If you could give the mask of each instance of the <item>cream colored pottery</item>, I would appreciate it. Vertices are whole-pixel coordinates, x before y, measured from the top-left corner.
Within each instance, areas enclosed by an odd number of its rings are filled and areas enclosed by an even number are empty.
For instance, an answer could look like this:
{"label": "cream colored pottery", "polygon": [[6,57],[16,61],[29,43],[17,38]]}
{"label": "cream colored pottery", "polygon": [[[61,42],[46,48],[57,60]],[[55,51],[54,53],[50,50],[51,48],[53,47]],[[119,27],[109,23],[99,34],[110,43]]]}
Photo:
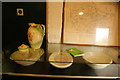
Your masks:
{"label": "cream colored pottery", "polygon": [[18,51],[16,51],[10,55],[10,59],[15,61],[17,63],[24,66],[28,66],[33,64],[40,59],[40,57],[44,54],[44,50],[42,49],[35,49],[35,50],[31,48],[29,51],[29,53]]}
{"label": "cream colored pottery", "polygon": [[112,59],[107,55],[105,53],[95,52],[86,52],[84,56],[83,55],[83,59],[85,59],[88,66],[89,66],[94,69],[102,69],[106,67],[112,63]]}
{"label": "cream colored pottery", "polygon": [[28,39],[30,44],[33,49],[39,49],[41,47],[45,33],[45,25],[41,24],[29,23],[28,23],[30,27],[28,29]]}
{"label": "cream colored pottery", "polygon": [[65,68],[66,68],[72,65],[73,61],[73,60],[72,56],[68,53],[64,52],[55,52],[51,54],[49,58],[49,60],[50,64],[57,68],[62,68],[60,69]]}

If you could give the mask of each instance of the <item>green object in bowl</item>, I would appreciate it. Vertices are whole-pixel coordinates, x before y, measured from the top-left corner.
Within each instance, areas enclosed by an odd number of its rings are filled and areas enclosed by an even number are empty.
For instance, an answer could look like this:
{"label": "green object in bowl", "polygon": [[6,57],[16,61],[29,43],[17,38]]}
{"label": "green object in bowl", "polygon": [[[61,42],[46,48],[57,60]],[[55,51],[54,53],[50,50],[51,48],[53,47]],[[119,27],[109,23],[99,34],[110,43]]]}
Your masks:
{"label": "green object in bowl", "polygon": [[75,57],[79,56],[83,56],[84,54],[84,52],[79,50],[75,48],[69,48],[71,49],[66,49],[66,51],[67,51],[72,55]]}

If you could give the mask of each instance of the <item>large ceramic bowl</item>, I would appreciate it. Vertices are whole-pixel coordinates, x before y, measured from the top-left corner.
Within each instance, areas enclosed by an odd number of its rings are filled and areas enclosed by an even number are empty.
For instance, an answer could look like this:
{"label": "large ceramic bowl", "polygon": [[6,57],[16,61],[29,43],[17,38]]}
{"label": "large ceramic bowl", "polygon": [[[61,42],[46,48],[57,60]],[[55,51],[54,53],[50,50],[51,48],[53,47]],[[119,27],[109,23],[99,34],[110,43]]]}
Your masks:
{"label": "large ceramic bowl", "polygon": [[102,69],[106,67],[112,63],[112,59],[107,55],[105,53],[95,52],[86,52],[84,56],[83,57],[83,58],[86,62],[88,65],[89,66],[93,68],[94,69]]}
{"label": "large ceramic bowl", "polygon": [[40,59],[40,57],[44,54],[44,50],[43,49],[39,49],[33,50],[35,49],[30,49],[29,53],[25,53],[20,51],[15,51],[12,55],[11,53],[10,59],[13,60],[17,63],[23,66],[28,66],[33,64]]}

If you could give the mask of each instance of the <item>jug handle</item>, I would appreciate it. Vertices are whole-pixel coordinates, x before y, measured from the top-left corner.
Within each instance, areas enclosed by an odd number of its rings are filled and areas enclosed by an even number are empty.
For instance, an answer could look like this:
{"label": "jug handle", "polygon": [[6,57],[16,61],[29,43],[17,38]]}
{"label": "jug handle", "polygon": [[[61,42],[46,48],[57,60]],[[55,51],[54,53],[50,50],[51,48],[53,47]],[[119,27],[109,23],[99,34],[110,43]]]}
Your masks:
{"label": "jug handle", "polygon": [[45,25],[41,24],[42,28],[44,32],[45,35]]}

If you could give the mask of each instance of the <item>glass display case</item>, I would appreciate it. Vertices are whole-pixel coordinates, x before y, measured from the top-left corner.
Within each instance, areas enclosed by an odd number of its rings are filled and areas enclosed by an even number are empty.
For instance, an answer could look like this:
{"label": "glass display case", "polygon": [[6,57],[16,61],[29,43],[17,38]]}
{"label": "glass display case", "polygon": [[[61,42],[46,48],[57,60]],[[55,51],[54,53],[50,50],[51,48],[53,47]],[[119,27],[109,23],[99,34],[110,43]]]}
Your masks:
{"label": "glass display case", "polygon": [[[33,64],[29,66],[23,66],[9,59],[9,57],[3,57],[3,61],[2,65],[3,65],[2,73],[4,74],[15,75],[26,76],[47,77],[70,78],[111,78],[113,79],[118,77],[118,71],[117,56],[115,60],[115,58],[114,53],[118,51],[118,48],[116,47],[110,48],[112,47],[103,47],[87,46],[72,45],[58,44],[46,44],[47,48],[45,52],[40,58],[41,59],[37,61]],[[66,48],[67,49],[73,47],[74,47],[82,50],[86,52],[90,50],[95,51],[108,52],[107,56],[108,55],[112,55],[111,56],[114,60],[111,64],[104,68],[100,69],[95,69],[87,65],[90,63],[86,63],[86,61],[81,56],[79,57],[73,57],[72,55],[73,61],[73,62],[53,61],[49,61],[50,55],[55,53],[53,52],[66,52]],[[57,65],[71,63],[71,65],[65,68],[60,68],[53,65],[50,63],[59,64]],[[6,55],[12,52],[10,50],[6,50],[5,53]]]}
{"label": "glass display case", "polygon": [[[0,57],[2,60],[0,61],[2,68],[3,69],[0,69],[2,75],[22,76],[42,77],[57,78],[71,78],[69,79],[76,78],[82,78],[91,79],[89,78],[96,79],[114,79],[118,78],[119,72],[119,59],[118,61],[119,50],[117,46],[115,47],[111,47],[103,46],[105,47],[93,45],[79,45],[65,44],[59,43],[63,35],[60,34],[62,34],[60,29],[62,29],[62,20],[63,15],[59,15],[60,21],[59,30],[56,29],[56,25],[58,25],[57,22],[54,26],[54,21],[52,24],[47,25],[46,20],[47,19],[51,21],[52,16],[50,16],[52,14],[47,14],[49,15],[50,19],[46,18],[46,4],[45,2],[41,3],[37,2],[29,3],[31,2],[25,3],[10,3],[4,2],[2,7],[3,9],[2,14],[3,12],[3,41],[2,56],[0,53]],[[42,46],[38,49],[32,51],[30,52],[34,54],[38,53],[40,57],[35,60],[20,60],[10,59],[11,54],[18,50],[17,47],[24,43],[30,46],[29,42],[27,38],[27,31],[29,27],[27,23],[34,22],[39,24],[43,24],[50,27],[45,30],[49,29],[47,34],[47,30],[45,33],[46,33],[43,40]],[[66,50],[72,48],[74,48],[84,52],[87,57],[87,54],[85,53],[92,52],[96,54],[94,55],[98,55],[100,53],[109,56],[110,60],[105,57],[106,56],[100,57],[99,61],[103,61],[107,59],[108,62],[102,63],[97,62],[91,63],[89,63],[84,56],[78,56],[76,57],[72,55]],[[20,8],[23,10],[24,14],[23,16],[18,16],[16,13],[18,8]],[[60,9],[60,13],[62,13],[63,8],[62,10],[63,3],[61,4],[56,4],[61,6],[58,10]],[[56,6],[52,4],[53,5],[49,10],[48,8],[49,12],[54,12],[50,9],[55,10],[52,8]],[[54,41],[58,43],[49,43],[49,41]],[[53,21],[59,13],[59,11],[58,14],[54,16],[54,17]],[[5,12],[7,12],[12,12],[9,14]],[[51,4],[52,3],[47,4],[50,6]],[[55,32],[59,32],[58,34]],[[43,52],[39,51],[43,50]],[[93,59],[94,61],[97,59]],[[52,28],[51,25],[53,25],[53,26]],[[91,54],[88,55],[91,56]],[[26,55],[22,56],[25,57],[25,56]],[[57,6],[56,8],[57,11]],[[82,14],[81,12],[80,15]]]}

